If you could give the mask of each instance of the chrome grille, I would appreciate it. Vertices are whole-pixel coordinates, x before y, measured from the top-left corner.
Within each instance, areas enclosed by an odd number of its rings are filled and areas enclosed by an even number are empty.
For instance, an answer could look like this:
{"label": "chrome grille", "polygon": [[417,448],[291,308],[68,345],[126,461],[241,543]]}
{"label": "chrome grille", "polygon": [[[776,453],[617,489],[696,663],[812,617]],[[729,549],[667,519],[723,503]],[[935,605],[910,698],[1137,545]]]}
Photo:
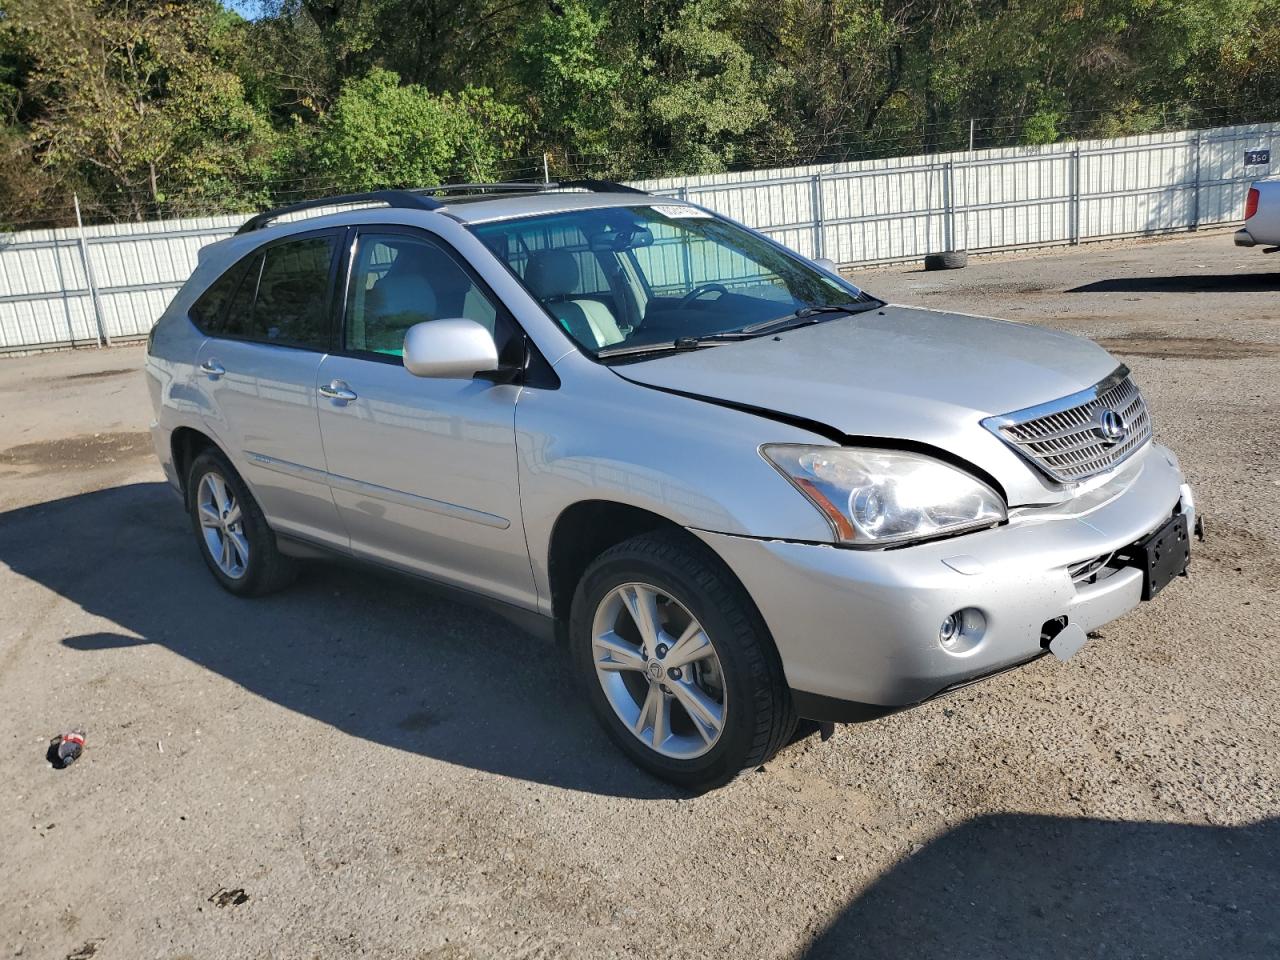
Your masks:
{"label": "chrome grille", "polygon": [[[1064,483],[1078,482],[1112,469],[1138,450],[1152,437],[1152,427],[1146,405],[1127,368],[1122,367],[1106,379],[1088,390],[1045,404],[986,420],[984,424],[1052,479]],[[1105,440],[1097,416],[1108,410],[1119,413],[1128,432],[1117,443]]]}

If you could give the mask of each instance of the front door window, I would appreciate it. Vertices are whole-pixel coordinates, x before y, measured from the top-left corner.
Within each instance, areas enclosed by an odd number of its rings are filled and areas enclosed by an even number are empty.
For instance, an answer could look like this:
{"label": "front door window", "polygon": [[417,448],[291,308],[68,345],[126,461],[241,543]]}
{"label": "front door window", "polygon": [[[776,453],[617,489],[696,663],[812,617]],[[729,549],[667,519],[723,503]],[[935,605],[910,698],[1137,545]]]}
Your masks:
{"label": "front door window", "polygon": [[414,324],[445,318],[473,319],[494,334],[498,310],[451,254],[428,240],[404,234],[361,234],[350,285],[344,348],[350,352],[402,356],[405,334]]}

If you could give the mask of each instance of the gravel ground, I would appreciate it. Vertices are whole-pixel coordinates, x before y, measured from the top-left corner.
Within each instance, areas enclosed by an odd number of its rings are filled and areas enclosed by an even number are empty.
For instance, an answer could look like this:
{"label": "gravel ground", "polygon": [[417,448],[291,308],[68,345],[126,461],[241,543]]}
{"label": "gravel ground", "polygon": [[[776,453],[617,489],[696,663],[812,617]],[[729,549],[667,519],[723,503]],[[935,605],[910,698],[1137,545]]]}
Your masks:
{"label": "gravel ground", "polygon": [[[1280,956],[1280,671],[1277,666],[1280,566],[1280,259],[1233,249],[1226,234],[984,259],[952,274],[898,268],[856,273],[860,283],[894,300],[1037,322],[1098,338],[1132,366],[1153,407],[1159,437],[1179,452],[1207,515],[1208,541],[1196,550],[1192,574],[1095,638],[1068,665],[1045,660],[915,711],[796,743],[765,768],[705,797],[686,798],[634,771],[607,742],[565,681],[560,654],[496,619],[439,598],[415,584],[341,566],[315,566],[286,594],[239,602],[214,586],[142,434],[150,417],[137,347],[0,360],[0,864],[0,956],[126,958],[802,957],[1271,957]],[[76,722],[89,730],[85,758],[59,773],[43,759],[49,736]]]}

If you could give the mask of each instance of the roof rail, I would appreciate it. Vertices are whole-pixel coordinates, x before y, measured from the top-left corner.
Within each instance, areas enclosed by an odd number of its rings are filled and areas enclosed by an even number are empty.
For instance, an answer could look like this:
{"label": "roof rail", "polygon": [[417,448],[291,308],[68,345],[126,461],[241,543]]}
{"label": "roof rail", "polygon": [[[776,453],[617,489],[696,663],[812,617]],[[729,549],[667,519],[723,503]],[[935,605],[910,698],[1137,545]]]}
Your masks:
{"label": "roof rail", "polygon": [[473,193],[536,193],[561,189],[579,189],[591,192],[615,192],[648,195],[645,191],[616,182],[594,179],[579,179],[555,182],[509,182],[444,184],[428,187],[409,189],[389,189],[327,197],[304,201],[268,210],[253,216],[237,230],[237,235],[263,228],[286,215],[324,207],[362,204],[383,203],[390,207],[429,210],[439,210],[446,204],[432,194]]}
{"label": "roof rail", "polygon": [[647,192],[615,182],[595,179],[574,179],[576,180],[537,182],[507,182],[444,184],[422,189],[426,193],[458,193],[463,192],[486,193],[496,193],[511,192],[516,193],[553,191],[559,189],[579,189],[591,192],[616,192],[642,194]]}
{"label": "roof rail", "polygon": [[540,182],[509,182],[475,183],[451,183],[422,188],[425,193],[458,193],[462,192],[483,193],[492,192],[496,193],[505,192],[539,192],[556,185]]}
{"label": "roof rail", "polygon": [[549,183],[542,186],[547,189],[582,189],[592,192],[615,192],[645,195],[650,195],[646,191],[617,182],[605,180],[587,178]]}
{"label": "roof rail", "polygon": [[237,235],[264,228],[274,221],[289,214],[324,207],[385,202],[388,207],[427,210],[437,210],[444,204],[429,195],[430,191],[412,190],[378,190],[370,192],[333,196],[300,202],[268,210],[256,215],[247,221],[237,230]]}

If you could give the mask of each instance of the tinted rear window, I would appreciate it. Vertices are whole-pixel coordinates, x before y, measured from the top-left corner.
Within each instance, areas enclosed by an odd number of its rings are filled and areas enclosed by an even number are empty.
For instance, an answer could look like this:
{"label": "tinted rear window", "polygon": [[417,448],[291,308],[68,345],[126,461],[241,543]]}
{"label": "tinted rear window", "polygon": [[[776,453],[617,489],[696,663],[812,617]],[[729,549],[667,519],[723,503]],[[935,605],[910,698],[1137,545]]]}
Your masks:
{"label": "tinted rear window", "polygon": [[326,348],[329,340],[329,278],[335,243],[334,236],[319,236],[276,245],[267,249],[257,287],[257,295],[251,319],[240,335],[273,343]]}
{"label": "tinted rear window", "polygon": [[209,286],[188,311],[190,318],[201,331],[209,335],[215,335],[222,331],[228,304],[235,293],[252,257],[235,264]]}
{"label": "tinted rear window", "polygon": [[330,318],[329,304],[331,268],[337,243],[336,235],[328,234],[275,244],[242,260],[214,283],[190,310],[191,318],[205,334],[317,349],[328,349]]}

